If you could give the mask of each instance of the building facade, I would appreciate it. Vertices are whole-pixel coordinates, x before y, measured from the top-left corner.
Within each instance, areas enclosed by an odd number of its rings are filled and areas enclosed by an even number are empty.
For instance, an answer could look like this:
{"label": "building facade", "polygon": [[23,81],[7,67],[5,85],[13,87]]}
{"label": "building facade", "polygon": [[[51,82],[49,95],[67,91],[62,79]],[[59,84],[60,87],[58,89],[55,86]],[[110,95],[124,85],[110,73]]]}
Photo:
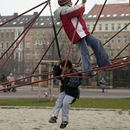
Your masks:
{"label": "building facade", "polygon": [[[4,69],[1,70],[0,73],[9,73],[11,72],[17,74],[31,74],[38,63],[54,38],[54,33],[53,28],[52,21],[50,16],[40,16],[33,25],[26,35],[26,36],[21,39],[21,36],[17,42],[21,41],[19,46],[17,48],[6,64],[5,63]],[[121,29],[125,26],[130,22],[130,8],[129,4],[107,4],[104,9],[93,34],[94,35],[98,38],[104,43],[107,41]],[[26,15],[19,17],[8,23],[3,26],[0,26],[0,57],[21,34],[32,20],[32,19],[39,13],[35,12],[31,15]],[[127,26],[124,30],[111,40],[104,46],[106,49],[111,59],[113,59],[130,41],[130,26]],[[87,15],[84,15],[85,21],[86,19],[86,24],[90,32],[92,31],[95,23],[98,17],[100,11],[102,7],[102,5],[95,5],[90,11]],[[67,56],[67,53],[70,43],[68,39],[65,34],[64,30],[62,29],[58,36],[58,40],[60,47],[60,52],[63,59]],[[45,56],[43,60],[59,60],[56,43],[54,40],[54,43]],[[77,63],[80,56],[79,49],[75,46],[74,45],[70,58],[72,59],[73,63]],[[13,18],[19,15],[15,13],[11,16],[0,16],[0,24],[1,24],[12,18]],[[126,56],[130,54],[130,46],[124,50],[119,57],[124,56]],[[0,64],[2,64],[4,60],[5,60],[16,45],[15,43],[14,45],[2,59]],[[61,26],[61,22],[56,22],[54,17],[57,32]],[[112,85],[114,81],[112,81],[114,73],[109,73],[108,75],[109,79],[112,83]],[[95,58],[91,56],[91,61],[95,63]],[[90,52],[91,54],[91,49]]]}
{"label": "building facade", "polygon": [[[21,32],[22,32],[24,28],[22,27],[14,27],[8,26],[10,27],[5,26],[4,27],[0,27],[0,56],[2,56],[6,50],[10,47],[17,38]],[[4,65],[4,68],[3,66],[1,70],[0,72],[7,72],[7,73],[12,71],[13,72],[18,71],[19,72],[21,67],[18,67],[18,63],[22,61],[23,51],[22,53],[23,48],[22,46],[23,42],[21,42],[21,43],[17,48],[13,55],[9,58],[8,63],[5,64],[5,65],[3,64],[6,60],[13,50],[15,48],[16,44],[12,46],[12,48],[5,54],[1,60],[0,65],[2,66]],[[19,40],[16,41],[19,42],[20,38]],[[17,70],[16,69],[17,67]]]}
{"label": "building facade", "polygon": [[[94,32],[94,35],[98,38],[104,43],[117,33],[120,30],[127,25],[130,21],[130,8],[129,4],[107,4],[104,9],[102,13],[98,23]],[[111,58],[114,58],[118,52],[126,46],[130,41],[130,36],[129,38],[130,32],[130,26],[128,26],[120,33],[108,43],[105,46],[108,51],[108,52]],[[87,14],[87,18],[86,19],[87,25],[90,31],[91,32],[93,28],[98,16],[101,9],[103,5],[95,5],[91,11]],[[125,56],[129,54],[129,48],[128,48],[121,54]]]}
{"label": "building facade", "polygon": [[[0,27],[0,56],[13,44],[16,39],[17,41],[14,45],[2,59],[1,65],[5,59],[6,61],[7,56],[9,55],[16,45],[16,43],[20,43],[19,45],[5,65],[3,72],[9,73],[11,72],[17,74],[31,74],[44,54],[51,43],[55,37],[52,25],[52,20],[50,16],[40,16],[35,22],[32,27],[24,37],[24,33],[23,32],[27,26],[38,13],[34,11],[33,15],[26,15],[19,17],[8,23],[3,26]],[[58,37],[59,47],[60,45],[61,56],[64,58],[66,55],[66,50],[68,49],[69,43],[68,45],[69,42],[65,34],[63,28],[59,33]],[[43,60],[55,60],[59,59],[57,49],[56,43],[54,40],[54,42],[46,54]],[[5,22],[12,18],[14,18],[19,15],[15,13],[11,16],[0,16],[0,24],[1,24]],[[55,22],[57,32],[61,26],[61,23]],[[73,54],[73,59],[77,58]],[[12,67],[9,67],[11,63]],[[78,56],[77,52],[76,55]],[[75,49],[72,50],[75,51]]]}
{"label": "building facade", "polygon": [[[101,40],[103,44],[105,43],[119,31],[123,28],[130,23],[130,5],[128,4],[107,4],[104,8],[104,9],[97,24],[93,34],[94,35],[99,39]],[[115,37],[111,40],[104,46],[108,53],[110,58],[113,59],[116,57],[123,48],[130,43],[130,25],[129,25]],[[103,5],[95,5],[87,15],[85,18],[86,18],[86,23],[90,32],[92,31],[99,14],[101,9],[102,9]],[[129,86],[130,87],[129,81],[127,77],[129,77],[130,78],[129,70],[127,67],[128,71],[125,71],[129,74],[125,74],[128,76],[123,79],[122,79],[121,72],[120,71],[120,75],[116,76],[116,79],[114,78],[116,74],[117,74],[117,70],[115,75],[113,70],[109,75],[109,77],[112,83],[112,85],[115,85],[116,83],[120,84],[128,84],[125,86]],[[129,46],[117,57],[128,56],[130,53],[130,46]],[[121,77],[121,78],[117,78],[120,77]],[[119,83],[122,82],[124,83]],[[92,59],[94,59],[93,57]]]}

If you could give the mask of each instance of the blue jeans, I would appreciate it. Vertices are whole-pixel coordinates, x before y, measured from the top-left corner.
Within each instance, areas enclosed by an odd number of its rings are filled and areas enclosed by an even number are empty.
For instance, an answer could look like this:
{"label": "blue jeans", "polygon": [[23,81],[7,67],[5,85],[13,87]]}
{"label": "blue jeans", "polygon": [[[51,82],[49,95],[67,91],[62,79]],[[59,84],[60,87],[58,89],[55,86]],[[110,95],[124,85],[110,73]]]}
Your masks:
{"label": "blue jeans", "polygon": [[84,70],[91,69],[92,67],[91,63],[90,62],[88,47],[89,46],[91,47],[93,51],[96,58],[97,64],[99,67],[103,67],[109,65],[111,62],[106,51],[105,50],[100,40],[99,40],[91,35],[89,35],[83,38],[79,41],[76,43],[80,49],[82,59],[83,65]]}

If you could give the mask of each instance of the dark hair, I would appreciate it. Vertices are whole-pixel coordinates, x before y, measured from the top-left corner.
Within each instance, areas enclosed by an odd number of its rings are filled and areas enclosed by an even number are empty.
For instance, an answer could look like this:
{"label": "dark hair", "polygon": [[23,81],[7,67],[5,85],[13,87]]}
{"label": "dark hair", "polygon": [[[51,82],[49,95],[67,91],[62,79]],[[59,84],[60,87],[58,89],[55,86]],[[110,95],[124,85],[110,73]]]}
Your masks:
{"label": "dark hair", "polygon": [[72,1],[70,0],[58,0],[58,4],[61,6],[63,6],[68,4]]}
{"label": "dark hair", "polygon": [[69,67],[67,68],[72,69],[72,62],[69,60],[65,61],[67,60],[63,60],[60,64],[63,68],[66,63],[66,67]]}

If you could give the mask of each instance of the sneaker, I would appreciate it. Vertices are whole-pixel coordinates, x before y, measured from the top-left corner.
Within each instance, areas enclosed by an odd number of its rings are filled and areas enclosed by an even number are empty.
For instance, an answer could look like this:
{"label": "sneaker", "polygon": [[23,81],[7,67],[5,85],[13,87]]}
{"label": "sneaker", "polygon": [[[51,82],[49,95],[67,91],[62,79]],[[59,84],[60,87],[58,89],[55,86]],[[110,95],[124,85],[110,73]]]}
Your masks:
{"label": "sneaker", "polygon": [[57,117],[53,116],[55,117],[51,117],[49,120],[49,123],[56,123],[57,121]]}
{"label": "sneaker", "polygon": [[61,125],[60,126],[61,129],[65,128],[68,124],[68,122],[66,121],[62,121]]}
{"label": "sneaker", "polygon": [[90,76],[95,76],[97,73],[98,72],[92,71],[90,74]]}

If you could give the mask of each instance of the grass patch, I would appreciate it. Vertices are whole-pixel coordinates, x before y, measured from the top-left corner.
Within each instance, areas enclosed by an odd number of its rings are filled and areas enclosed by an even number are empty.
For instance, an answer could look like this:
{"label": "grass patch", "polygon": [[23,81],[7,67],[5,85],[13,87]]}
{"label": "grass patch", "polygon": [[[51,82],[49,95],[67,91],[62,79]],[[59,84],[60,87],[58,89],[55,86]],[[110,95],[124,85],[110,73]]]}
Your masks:
{"label": "grass patch", "polygon": [[[96,108],[113,109],[130,109],[130,98],[122,99],[97,99],[87,98],[85,99],[80,99],[72,105],[72,107],[81,108]],[[37,107],[53,107],[55,103],[55,100],[51,101],[50,101],[47,99],[41,99],[39,100],[35,98],[36,99],[0,99],[0,106],[27,106],[34,107],[32,106]]]}
{"label": "grass patch", "polygon": [[50,107],[54,106],[55,101],[53,100],[54,101],[50,101],[47,99],[41,99],[39,100],[35,98],[33,99],[0,99],[0,106],[37,106],[35,107],[43,106],[48,107],[46,106]]}
{"label": "grass patch", "polygon": [[103,99],[104,98],[100,99],[96,98],[94,99],[90,99],[91,98],[87,99],[83,99],[77,100],[77,103],[76,101],[74,105],[73,103],[73,107],[89,108],[97,108],[112,109],[130,109],[130,98],[122,99],[105,99],[107,98]]}

